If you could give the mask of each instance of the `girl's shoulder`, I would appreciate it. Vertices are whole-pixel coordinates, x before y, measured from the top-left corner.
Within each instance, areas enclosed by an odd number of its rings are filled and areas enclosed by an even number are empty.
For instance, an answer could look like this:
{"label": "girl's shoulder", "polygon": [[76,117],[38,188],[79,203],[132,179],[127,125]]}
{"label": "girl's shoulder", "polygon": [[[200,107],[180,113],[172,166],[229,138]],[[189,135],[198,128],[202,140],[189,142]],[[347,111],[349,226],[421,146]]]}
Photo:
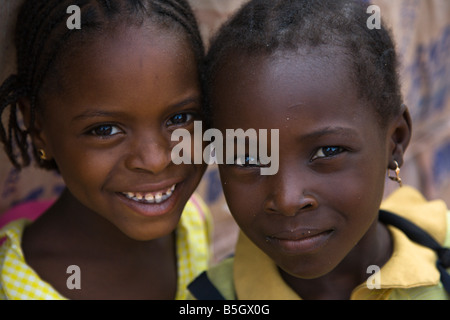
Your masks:
{"label": "girl's shoulder", "polygon": [[209,243],[212,241],[212,237],[213,225],[212,215],[208,206],[198,193],[194,193],[190,198],[186,204],[181,216],[179,227],[180,228],[184,229],[189,233],[195,237],[195,234],[204,236],[207,243]]}
{"label": "girl's shoulder", "polygon": [[36,201],[28,201],[12,207],[5,212],[0,214],[0,246],[5,242],[6,238],[14,239],[20,243],[23,231],[26,225],[34,221],[41,215],[53,204],[54,200],[40,200]]}
{"label": "girl's shoulder", "polygon": [[194,213],[203,221],[207,222],[209,221],[211,217],[211,213],[208,206],[202,198],[198,193],[194,193],[190,198],[187,203],[185,207],[184,211],[188,211],[192,213]]}
{"label": "girl's shoulder", "polygon": [[424,195],[415,188],[408,186],[403,186],[388,196],[383,202],[381,206],[381,209],[389,211],[409,220],[419,226],[427,232],[433,235],[440,244],[449,243],[450,241],[450,236],[449,209],[444,201],[439,199],[433,200],[426,199]]}
{"label": "girl's shoulder", "polygon": [[17,205],[12,207],[5,212],[0,214],[0,229],[12,221],[23,218],[28,220],[33,221],[49,208],[53,204],[55,200],[36,200],[32,201],[28,201]]}
{"label": "girl's shoulder", "polygon": [[0,300],[30,300],[65,299],[49,284],[41,279],[37,273],[26,263],[22,249],[21,242],[23,232],[26,226],[33,222],[25,218],[20,218],[9,222],[0,229]]}
{"label": "girl's shoulder", "polygon": [[226,258],[202,273],[191,282],[188,288],[189,289],[188,300],[208,300],[212,299],[223,300],[235,300],[236,296],[233,279],[233,271],[234,257],[232,256]]}
{"label": "girl's shoulder", "polygon": [[198,274],[207,269],[209,265],[212,256],[211,252],[212,234],[211,214],[206,204],[199,195],[194,193],[186,204],[181,216],[179,224],[176,231],[177,238],[176,239],[179,275],[178,280],[177,300],[182,300],[186,299],[187,291],[187,286]]}

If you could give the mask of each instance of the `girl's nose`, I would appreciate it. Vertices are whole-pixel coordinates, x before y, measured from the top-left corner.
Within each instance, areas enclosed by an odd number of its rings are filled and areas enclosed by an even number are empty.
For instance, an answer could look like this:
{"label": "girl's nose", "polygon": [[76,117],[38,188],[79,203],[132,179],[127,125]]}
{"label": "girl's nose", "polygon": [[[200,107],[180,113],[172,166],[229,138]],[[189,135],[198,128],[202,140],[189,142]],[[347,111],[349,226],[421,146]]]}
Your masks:
{"label": "girl's nose", "polygon": [[274,182],[272,190],[267,197],[264,203],[264,211],[271,214],[281,214],[287,216],[294,216],[302,212],[314,210],[318,207],[318,201],[307,189],[307,180],[303,177],[297,176],[290,172],[284,172],[280,170],[274,177],[273,175]]}
{"label": "girl's nose", "polygon": [[163,171],[171,162],[171,154],[170,143],[161,138],[162,139],[147,139],[141,138],[139,141],[132,144],[130,152],[126,159],[126,167],[131,170],[136,171],[150,172],[156,174]]}

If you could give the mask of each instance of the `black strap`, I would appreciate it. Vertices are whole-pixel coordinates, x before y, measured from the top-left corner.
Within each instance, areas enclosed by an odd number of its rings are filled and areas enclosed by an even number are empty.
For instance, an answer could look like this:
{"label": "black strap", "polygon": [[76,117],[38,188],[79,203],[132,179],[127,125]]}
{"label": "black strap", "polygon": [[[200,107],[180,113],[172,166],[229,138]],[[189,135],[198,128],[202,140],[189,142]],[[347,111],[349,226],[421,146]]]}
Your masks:
{"label": "black strap", "polygon": [[450,294],[450,275],[446,269],[450,267],[450,249],[443,247],[428,233],[410,221],[404,218],[385,210],[379,210],[379,220],[384,223],[396,227],[404,232],[411,240],[429,248],[435,251],[438,256],[437,267],[441,275],[441,281],[446,291]]}
{"label": "black strap", "polygon": [[222,295],[210,280],[207,275],[206,271],[198,276],[194,281],[189,284],[188,288],[191,293],[196,299],[201,300],[225,300],[224,296]]}

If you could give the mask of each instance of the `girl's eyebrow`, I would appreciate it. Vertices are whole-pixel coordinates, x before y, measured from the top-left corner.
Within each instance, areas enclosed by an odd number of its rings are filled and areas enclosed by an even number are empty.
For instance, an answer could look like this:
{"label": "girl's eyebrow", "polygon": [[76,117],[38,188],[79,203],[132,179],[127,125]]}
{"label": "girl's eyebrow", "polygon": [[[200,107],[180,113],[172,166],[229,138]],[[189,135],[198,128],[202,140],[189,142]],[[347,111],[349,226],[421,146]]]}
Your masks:
{"label": "girl's eyebrow", "polygon": [[301,136],[300,139],[303,140],[309,140],[318,139],[324,136],[331,135],[339,135],[351,138],[355,137],[359,136],[358,135],[357,131],[351,128],[345,127],[326,127],[307,134]]}
{"label": "girl's eyebrow", "polygon": [[115,112],[99,110],[90,110],[83,113],[74,117],[71,121],[72,122],[80,121],[91,118],[102,117],[121,117],[125,116],[125,113],[121,112]]}
{"label": "girl's eyebrow", "polygon": [[[118,117],[122,118],[127,116],[126,112],[118,111],[93,110],[89,110],[75,117],[70,121],[73,122],[80,121],[92,118],[101,117]],[[200,98],[197,96],[193,96],[185,99],[181,101],[169,106],[168,111],[180,108],[193,103],[200,103]]]}
{"label": "girl's eyebrow", "polygon": [[201,100],[199,96],[195,95],[196,96],[191,96],[181,101],[169,106],[169,110],[171,110],[183,107],[187,105],[195,103],[196,104],[200,104],[201,102]]}

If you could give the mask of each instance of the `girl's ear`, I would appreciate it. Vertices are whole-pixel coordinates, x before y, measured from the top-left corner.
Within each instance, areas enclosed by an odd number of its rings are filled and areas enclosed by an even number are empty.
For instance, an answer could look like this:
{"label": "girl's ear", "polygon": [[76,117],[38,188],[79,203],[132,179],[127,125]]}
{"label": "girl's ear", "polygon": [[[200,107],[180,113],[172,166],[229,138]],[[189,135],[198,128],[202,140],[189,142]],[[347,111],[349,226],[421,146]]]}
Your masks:
{"label": "girl's ear", "polygon": [[24,124],[27,129],[28,130],[34,146],[38,150],[42,150],[45,152],[47,160],[51,158],[47,145],[45,137],[42,130],[42,119],[37,112],[36,114],[35,112],[34,119],[32,119],[31,108],[31,103],[29,99],[23,97],[18,99],[18,105],[23,117]]}
{"label": "girl's ear", "polygon": [[397,117],[393,121],[389,131],[390,137],[390,141],[391,145],[389,163],[389,169],[396,170],[396,165],[394,161],[396,161],[400,167],[403,165],[403,159],[404,153],[408,146],[411,139],[412,133],[412,122],[410,114],[408,109],[406,105],[401,105],[401,111]]}

